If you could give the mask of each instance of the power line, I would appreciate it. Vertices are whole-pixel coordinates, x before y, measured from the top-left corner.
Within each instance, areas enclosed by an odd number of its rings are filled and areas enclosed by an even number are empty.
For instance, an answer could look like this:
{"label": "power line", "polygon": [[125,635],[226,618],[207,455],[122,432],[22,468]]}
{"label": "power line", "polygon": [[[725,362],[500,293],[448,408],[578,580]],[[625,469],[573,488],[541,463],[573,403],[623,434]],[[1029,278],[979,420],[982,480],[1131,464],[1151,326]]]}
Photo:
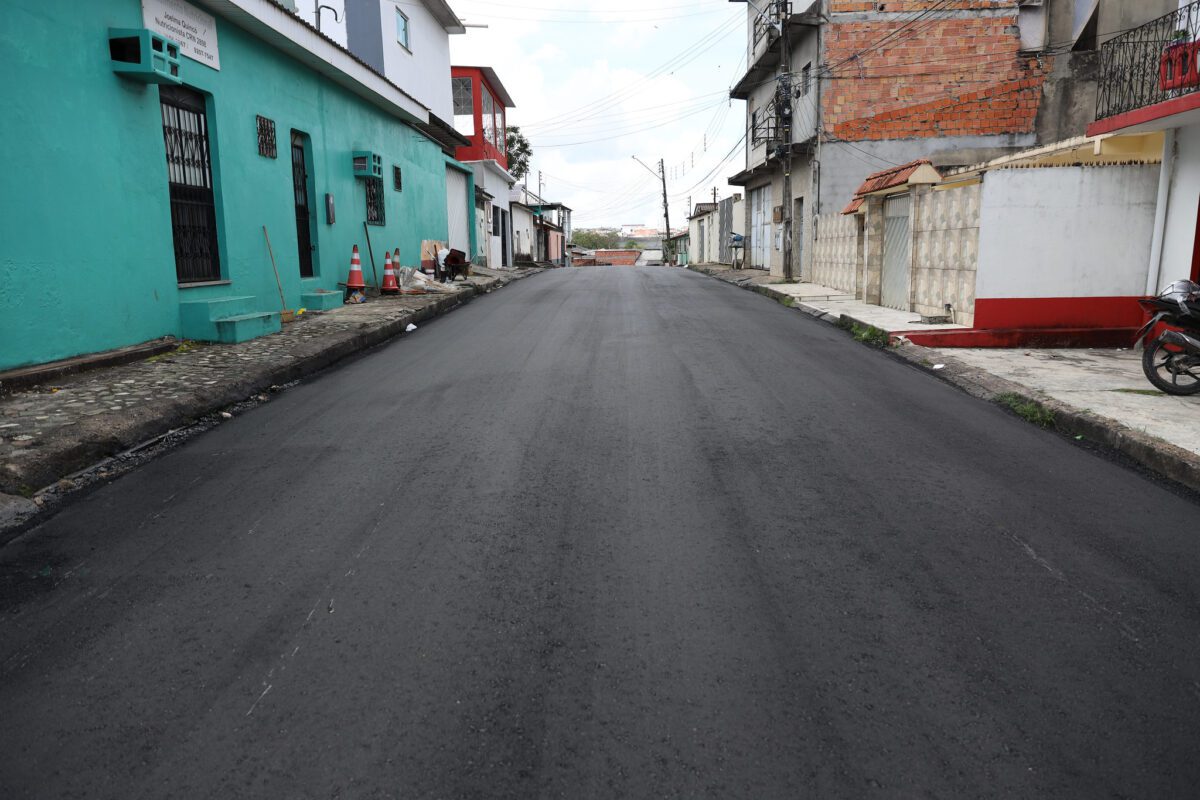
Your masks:
{"label": "power line", "polygon": [[[604,8],[599,10],[516,4],[506,2],[500,3],[487,2],[487,0],[473,0],[463,4],[473,8],[477,6],[493,7],[504,10],[515,9],[583,15],[599,13],[625,14],[645,12],[661,12],[679,9],[695,9],[703,3],[691,3],[647,8],[647,6],[635,7]],[[710,11],[697,13],[711,13],[725,8],[725,2],[712,2]],[[395,0],[398,4],[411,5],[407,3],[401,3]],[[686,14],[681,14],[677,16],[691,16]]]}
{"label": "power line", "polygon": [[536,134],[539,140],[559,138],[578,138],[582,135],[619,130],[678,118],[702,111],[707,111],[726,104],[726,99],[722,97],[715,100],[703,101],[670,111],[663,110],[651,115],[647,114],[637,115],[624,120],[600,121],[576,128],[554,132]]}
{"label": "power line", "polygon": [[576,117],[606,104],[610,104],[619,98],[635,94],[649,79],[657,77],[673,67],[677,68],[685,65],[696,58],[734,29],[740,21],[740,12],[723,22],[714,29],[643,77],[641,84],[624,87],[576,108],[533,123],[527,123],[533,126],[543,126],[555,122]]}
{"label": "power line", "polygon": [[709,110],[710,107],[701,108],[650,126],[626,131],[615,135],[575,142],[553,144],[539,144],[538,148],[547,149],[567,147],[572,147],[624,138],[631,135],[657,129],[683,120]]}
{"label": "power line", "polygon": [[948,5],[951,0],[938,0],[935,4],[916,14],[906,22],[888,33],[872,44],[852,54],[836,64],[829,65],[823,69],[827,71],[834,69],[852,60],[859,58],[862,54],[874,49],[908,29],[922,18],[934,12],[940,7]]}
{"label": "power line", "polygon": [[748,131],[741,136],[721,162],[702,178],[690,187],[671,196],[677,200],[687,195],[699,187],[705,184],[723,168],[736,153],[746,139]]}
{"label": "power line", "polygon": [[[681,106],[713,98],[719,95],[725,100],[725,90],[715,91],[697,95],[680,100],[632,109],[607,111],[598,111],[595,115],[588,115],[588,118],[594,116],[598,121],[608,117],[624,117],[643,113],[660,112],[665,108],[675,106]],[[531,128],[545,133],[544,129],[551,129],[563,127],[569,122],[548,124],[544,126],[537,125],[533,126],[523,125],[522,129]],[[581,116],[580,121],[586,119]]]}

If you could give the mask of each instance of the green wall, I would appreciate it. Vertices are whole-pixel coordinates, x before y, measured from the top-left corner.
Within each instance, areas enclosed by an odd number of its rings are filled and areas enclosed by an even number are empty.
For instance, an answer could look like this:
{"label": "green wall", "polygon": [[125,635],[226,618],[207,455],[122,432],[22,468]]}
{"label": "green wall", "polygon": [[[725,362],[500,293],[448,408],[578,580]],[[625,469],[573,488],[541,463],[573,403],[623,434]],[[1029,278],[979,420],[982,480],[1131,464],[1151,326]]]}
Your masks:
{"label": "green wall", "polygon": [[[368,281],[372,273],[364,235],[365,189],[351,174],[351,152],[370,149],[383,156],[386,225],[368,227],[381,277],[384,249],[400,248],[403,264],[418,264],[421,240],[447,238],[445,156],[438,145],[392,116],[334,84],[223,19],[217,19],[220,72],[183,58],[184,84],[207,94],[224,284],[180,289],[176,282],[165,156],[157,87],[124,79],[110,70],[107,43],[108,27],[142,28],[140,0],[17,0],[5,4],[6,23],[0,27],[0,68],[5,76],[4,113],[0,115],[0,191],[0,370],[180,334],[179,301],[253,294],[258,310],[279,310],[279,297],[261,226],[269,231],[288,307],[299,308],[301,291],[336,288],[347,272],[352,245],[359,244]],[[292,128],[310,136],[316,208],[314,278],[300,281],[289,150]],[[275,120],[278,159],[257,155],[256,114]],[[335,195],[336,223],[325,224],[324,194]],[[403,168],[403,192],[392,189],[392,165]]]}

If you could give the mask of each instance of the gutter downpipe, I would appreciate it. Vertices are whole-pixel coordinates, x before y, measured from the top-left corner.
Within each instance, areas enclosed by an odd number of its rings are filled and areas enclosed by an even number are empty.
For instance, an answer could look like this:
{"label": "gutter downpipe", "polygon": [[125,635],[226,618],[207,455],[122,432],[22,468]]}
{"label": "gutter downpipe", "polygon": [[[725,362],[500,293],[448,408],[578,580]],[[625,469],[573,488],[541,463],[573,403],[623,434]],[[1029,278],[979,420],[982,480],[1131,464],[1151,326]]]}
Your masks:
{"label": "gutter downpipe", "polygon": [[1161,278],[1165,231],[1169,206],[1170,193],[1172,188],[1178,149],[1176,138],[1176,129],[1172,128],[1165,131],[1162,160],[1161,164],[1150,256],[1145,284],[1145,295],[1150,296],[1157,294]]}

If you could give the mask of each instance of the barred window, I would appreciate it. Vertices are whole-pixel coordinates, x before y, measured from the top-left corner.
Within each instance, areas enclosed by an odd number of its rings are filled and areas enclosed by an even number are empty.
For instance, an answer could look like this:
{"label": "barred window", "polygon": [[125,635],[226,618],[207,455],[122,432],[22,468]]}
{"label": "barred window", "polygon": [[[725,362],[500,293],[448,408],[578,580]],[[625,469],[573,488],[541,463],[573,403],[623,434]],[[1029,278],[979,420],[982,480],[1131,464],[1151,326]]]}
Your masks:
{"label": "barred window", "polygon": [[456,131],[467,137],[473,137],[475,133],[475,121],[473,99],[473,80],[469,77],[458,77],[452,79],[452,90],[454,109],[454,126]]}
{"label": "barred window", "polygon": [[385,224],[385,211],[383,182],[382,178],[369,178],[364,181],[366,196],[366,220],[368,224],[381,226]]}
{"label": "barred window", "polygon": [[469,114],[473,115],[473,106],[472,79],[469,77],[457,77],[452,79],[452,91],[455,115],[465,114]]}
{"label": "barred window", "polygon": [[256,125],[258,141],[258,154],[272,159],[277,157],[275,124],[273,120],[264,117],[260,115],[256,115]]}

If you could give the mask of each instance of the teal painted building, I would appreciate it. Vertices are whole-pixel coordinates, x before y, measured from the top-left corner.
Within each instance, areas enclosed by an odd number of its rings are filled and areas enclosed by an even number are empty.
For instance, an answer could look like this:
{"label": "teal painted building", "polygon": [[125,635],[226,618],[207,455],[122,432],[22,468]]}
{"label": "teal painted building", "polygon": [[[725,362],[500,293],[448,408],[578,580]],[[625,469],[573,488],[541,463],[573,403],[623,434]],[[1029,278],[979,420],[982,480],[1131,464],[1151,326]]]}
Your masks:
{"label": "teal painted building", "polygon": [[[403,265],[419,264],[422,240],[447,240],[447,170],[473,175],[446,154],[452,148],[431,129],[427,108],[271,0],[146,0],[147,18],[154,8],[180,9],[193,30],[208,18],[216,29],[199,33],[219,60],[219,70],[179,53],[178,84],[171,82],[173,43],[140,31],[148,26],[141,0],[9,0],[0,27],[0,70],[5,76],[0,136],[0,370],[130,345],[164,336],[238,340],[279,329],[279,309],[339,305],[353,245],[360,246],[367,283],[373,282],[367,234],[382,278],[384,252],[399,248]],[[166,83],[152,83],[136,72],[148,56],[157,56]],[[356,154],[366,154],[358,164],[373,177],[356,177]],[[270,237],[279,278],[278,287],[264,229]],[[474,214],[473,181],[463,201]]]}

